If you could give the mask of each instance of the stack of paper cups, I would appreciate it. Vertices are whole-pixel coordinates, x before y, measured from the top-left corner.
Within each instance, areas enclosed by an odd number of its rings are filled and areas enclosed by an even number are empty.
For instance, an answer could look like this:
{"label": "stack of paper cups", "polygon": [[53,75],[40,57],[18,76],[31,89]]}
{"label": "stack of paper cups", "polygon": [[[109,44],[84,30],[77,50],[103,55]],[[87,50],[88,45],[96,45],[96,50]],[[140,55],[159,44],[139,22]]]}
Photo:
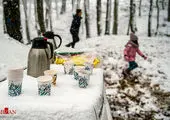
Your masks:
{"label": "stack of paper cups", "polygon": [[8,71],[8,95],[11,96],[17,96],[21,94],[22,86],[23,77],[23,73],[24,69],[22,68],[10,68]]}

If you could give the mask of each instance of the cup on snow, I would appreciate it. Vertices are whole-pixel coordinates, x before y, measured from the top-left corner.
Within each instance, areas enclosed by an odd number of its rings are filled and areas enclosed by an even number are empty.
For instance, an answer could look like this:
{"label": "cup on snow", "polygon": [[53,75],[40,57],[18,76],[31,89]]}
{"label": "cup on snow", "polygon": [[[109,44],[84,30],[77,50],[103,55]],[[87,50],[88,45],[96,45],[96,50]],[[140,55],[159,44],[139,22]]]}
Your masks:
{"label": "cup on snow", "polygon": [[85,68],[86,71],[91,75],[93,72],[93,64],[89,62],[85,62],[84,64]]}
{"label": "cup on snow", "polygon": [[41,76],[37,78],[38,84],[38,92],[39,96],[50,96],[51,94],[51,85],[52,77],[50,76]]}
{"label": "cup on snow", "polygon": [[74,63],[71,61],[66,61],[64,64],[64,73],[66,74],[73,75],[74,69]]}
{"label": "cup on snow", "polygon": [[45,72],[44,70],[44,75],[47,76],[51,76],[52,78],[52,82],[51,80],[52,85],[56,86],[54,85],[56,85],[57,75],[57,71],[55,70],[46,70]]}
{"label": "cup on snow", "polygon": [[83,66],[75,66],[74,69],[73,76],[74,74],[74,79],[77,80],[78,80],[79,74],[79,73],[84,71],[85,67]]}
{"label": "cup on snow", "polygon": [[89,83],[90,77],[89,73],[88,73],[84,71],[83,72],[79,72],[78,75],[78,83],[80,88],[86,88],[87,87]]}
{"label": "cup on snow", "polygon": [[23,74],[24,69],[20,67],[15,67],[17,68],[10,68],[8,71],[8,77],[7,75],[8,82],[8,95],[11,96],[19,96],[21,94],[22,88]]}

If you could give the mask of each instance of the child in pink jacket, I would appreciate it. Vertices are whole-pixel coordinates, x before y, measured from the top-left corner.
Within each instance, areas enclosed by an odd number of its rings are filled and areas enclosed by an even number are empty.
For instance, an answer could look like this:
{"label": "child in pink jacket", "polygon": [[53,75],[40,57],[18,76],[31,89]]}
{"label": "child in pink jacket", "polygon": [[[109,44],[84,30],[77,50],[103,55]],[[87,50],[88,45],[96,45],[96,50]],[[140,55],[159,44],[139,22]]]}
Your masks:
{"label": "child in pink jacket", "polygon": [[129,66],[126,70],[122,70],[124,71],[122,72],[125,78],[131,73],[129,72],[138,67],[138,65],[135,61],[136,53],[137,53],[146,60],[148,58],[139,50],[138,37],[133,33],[130,34],[130,39],[126,45],[125,46],[124,53],[124,57],[127,62],[129,62]]}

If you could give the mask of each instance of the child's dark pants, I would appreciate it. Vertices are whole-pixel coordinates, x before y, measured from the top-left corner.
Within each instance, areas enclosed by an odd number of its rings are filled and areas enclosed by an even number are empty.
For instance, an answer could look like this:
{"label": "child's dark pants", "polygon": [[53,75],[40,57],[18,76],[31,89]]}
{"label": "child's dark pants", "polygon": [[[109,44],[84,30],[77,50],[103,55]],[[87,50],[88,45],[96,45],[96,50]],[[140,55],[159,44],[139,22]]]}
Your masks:
{"label": "child's dark pants", "polygon": [[134,61],[130,61],[129,64],[128,70],[130,71],[138,67],[138,64]]}

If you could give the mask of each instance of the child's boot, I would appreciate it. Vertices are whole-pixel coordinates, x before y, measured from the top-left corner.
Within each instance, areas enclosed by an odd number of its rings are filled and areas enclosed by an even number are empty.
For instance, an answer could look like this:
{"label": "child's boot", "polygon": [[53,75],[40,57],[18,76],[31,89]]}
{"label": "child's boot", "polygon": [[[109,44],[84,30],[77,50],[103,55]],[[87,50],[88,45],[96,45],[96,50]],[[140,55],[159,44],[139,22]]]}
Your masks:
{"label": "child's boot", "polygon": [[129,76],[130,72],[130,70],[128,69],[124,70],[123,70],[122,74],[124,75],[124,78],[127,78]]}

